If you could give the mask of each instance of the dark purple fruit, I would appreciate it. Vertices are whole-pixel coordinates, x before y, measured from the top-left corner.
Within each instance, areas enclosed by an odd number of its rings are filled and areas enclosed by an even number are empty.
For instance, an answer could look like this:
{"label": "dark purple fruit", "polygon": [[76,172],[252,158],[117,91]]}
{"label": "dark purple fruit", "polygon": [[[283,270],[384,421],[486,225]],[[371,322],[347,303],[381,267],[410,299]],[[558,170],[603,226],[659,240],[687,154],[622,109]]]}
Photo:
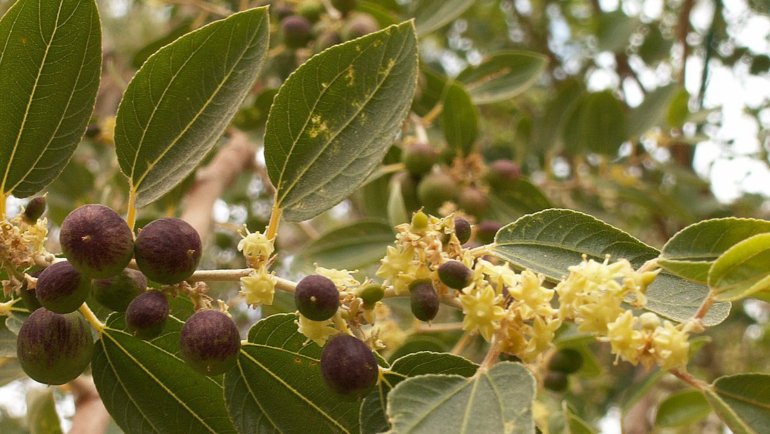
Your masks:
{"label": "dark purple fruit", "polygon": [[235,366],[240,349],[240,335],[234,322],[225,314],[219,311],[211,310],[201,310],[190,316],[183,326],[180,337],[180,347],[182,356],[191,367],[205,375],[212,376],[221,374]]}
{"label": "dark purple fruit", "polygon": [[112,310],[120,312],[124,312],[133,299],[144,292],[147,287],[147,278],[140,271],[128,268],[126,268],[119,274],[110,278],[93,280],[92,285],[92,294],[97,301],[104,306]]}
{"label": "dark purple fruit", "polygon": [[473,187],[466,187],[460,191],[457,201],[459,207],[469,214],[478,218],[486,212],[489,202],[486,194],[477,188]]}
{"label": "dark purple fruit", "polygon": [[307,318],[316,321],[322,321],[330,319],[336,313],[339,306],[339,292],[334,283],[329,279],[320,275],[311,275],[305,277],[297,284],[295,292],[295,303],[300,313]]}
{"label": "dark purple fruit", "polygon": [[378,378],[378,367],[376,359],[372,351],[364,342],[350,335],[341,334],[330,338],[323,349],[320,361],[321,374],[328,387],[343,396],[357,398],[364,396],[376,385]]}
{"label": "dark purple fruit", "polygon": [[87,323],[78,312],[61,315],[42,308],[35,311],[25,320],[20,329],[17,339],[17,356],[22,368],[31,378],[40,383],[58,385],[66,383],[74,379],[82,373],[89,364],[94,348],[93,340],[90,328]]}
{"label": "dark purple fruit", "polygon": [[104,278],[116,275],[122,271],[129,263],[133,254],[133,235],[125,220],[113,210],[103,205],[91,204],[82,206],[71,212],[62,223],[59,238],[63,253],[67,258],[74,268],[90,278]]}
{"label": "dark purple fruit", "polygon": [[430,144],[419,142],[418,142],[407,145],[402,154],[401,159],[407,170],[414,175],[422,175],[429,172],[438,159],[438,153]]}
{"label": "dark purple fruit", "polygon": [[543,381],[544,387],[550,390],[557,392],[563,392],[567,389],[568,385],[568,379],[567,374],[557,371],[548,371],[545,375]]}
{"label": "dark purple fruit", "polygon": [[343,30],[344,39],[348,40],[355,39],[369,34],[379,30],[379,23],[371,15],[363,13],[359,13],[350,17]]}
{"label": "dark purple fruit", "polygon": [[415,281],[409,286],[410,294],[410,305],[413,315],[418,319],[422,321],[430,321],[434,319],[438,311],[440,302],[438,295],[429,279],[421,279]]}
{"label": "dark purple fruit", "polygon": [[489,166],[489,168],[485,178],[486,178],[487,183],[494,187],[499,188],[517,180],[521,175],[519,166],[515,162],[508,160],[502,159],[493,161]]}
{"label": "dark purple fruit", "polygon": [[577,372],[582,367],[583,361],[582,355],[577,350],[566,348],[558,351],[549,359],[547,367],[551,371],[557,371],[566,374],[571,374]]}
{"label": "dark purple fruit", "polygon": [[148,291],[139,295],[130,302],[126,310],[125,317],[128,328],[134,335],[142,339],[151,339],[159,335],[163,329],[169,315],[169,304],[165,295],[158,291]]}
{"label": "dark purple fruit", "polygon": [[377,284],[372,284],[367,286],[360,290],[358,296],[362,299],[364,308],[370,310],[374,308],[375,304],[379,301],[383,299],[384,295],[384,290],[382,286]]}
{"label": "dark purple fruit", "polygon": [[344,16],[348,14],[351,11],[356,8],[357,4],[357,0],[331,0],[332,6],[337,10]]}
{"label": "dark purple fruit", "polygon": [[454,200],[457,186],[453,178],[445,173],[430,173],[422,179],[417,188],[417,195],[422,204],[431,212],[439,209],[445,202]]}
{"label": "dark purple fruit", "polygon": [[140,231],[135,242],[134,253],[138,268],[151,280],[163,284],[172,284],[181,282],[190,277],[196,269],[200,260],[202,251],[200,237],[193,227],[183,220],[175,218],[164,218],[153,221]]}
{"label": "dark purple fruit", "polygon": [[454,228],[455,234],[460,244],[464,244],[469,241],[472,234],[472,229],[470,223],[466,220],[457,216],[454,220]]}
{"label": "dark purple fruit", "polygon": [[25,208],[23,213],[23,217],[25,221],[32,224],[38,220],[46,210],[46,200],[44,196],[39,196],[30,200],[27,204]]}
{"label": "dark purple fruit", "polygon": [[450,260],[438,267],[438,275],[442,283],[451,288],[459,290],[464,288],[471,283],[472,271],[462,263],[454,260]]}
{"label": "dark purple fruit", "polygon": [[44,269],[39,275],[35,291],[35,295],[42,306],[51,311],[62,314],[72,312],[78,309],[88,297],[91,285],[89,279],[80,273],[67,261],[63,261],[54,264]]}
{"label": "dark purple fruit", "polygon": [[500,223],[493,221],[486,220],[488,221],[483,221],[477,225],[477,230],[476,235],[477,241],[483,244],[490,244],[494,242],[494,238],[497,233],[502,227]]}
{"label": "dark purple fruit", "polygon": [[287,47],[294,48],[304,47],[310,40],[312,36],[312,23],[302,16],[296,15],[292,15],[285,18],[281,21],[281,27],[284,39],[284,42]]}

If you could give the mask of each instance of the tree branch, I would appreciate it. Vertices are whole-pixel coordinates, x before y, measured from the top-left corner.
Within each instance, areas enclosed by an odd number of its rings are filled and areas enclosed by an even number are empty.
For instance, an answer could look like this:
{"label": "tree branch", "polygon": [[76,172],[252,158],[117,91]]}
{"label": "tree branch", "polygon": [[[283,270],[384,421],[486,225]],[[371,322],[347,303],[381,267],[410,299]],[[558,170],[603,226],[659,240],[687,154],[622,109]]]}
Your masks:
{"label": "tree branch", "polygon": [[69,434],[95,434],[105,432],[110,420],[110,416],[101,400],[94,383],[93,378],[89,376],[82,375],[68,384],[75,398],[75,413],[72,420],[72,426]]}

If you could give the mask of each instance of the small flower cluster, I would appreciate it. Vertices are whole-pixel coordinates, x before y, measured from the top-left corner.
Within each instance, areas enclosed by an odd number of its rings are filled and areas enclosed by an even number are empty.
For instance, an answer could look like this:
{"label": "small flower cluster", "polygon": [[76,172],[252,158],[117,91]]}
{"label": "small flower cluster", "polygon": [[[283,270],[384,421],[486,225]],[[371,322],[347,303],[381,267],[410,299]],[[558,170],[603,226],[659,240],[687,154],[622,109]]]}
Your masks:
{"label": "small flower cluster", "polygon": [[[54,257],[45,248],[48,233],[47,226],[47,219],[43,218],[33,223],[28,222],[19,215],[8,221],[0,221],[0,267],[9,270],[13,270],[15,274],[21,275],[24,271],[37,264],[48,264],[52,262]],[[21,286],[22,282],[14,280],[2,281],[5,295]]]}
{"label": "small flower cluster", "polygon": [[264,304],[270,306],[273,302],[276,283],[276,279],[274,273],[267,270],[274,250],[274,243],[272,239],[268,239],[265,235],[259,232],[250,233],[247,229],[245,234],[237,247],[239,251],[242,251],[248,265],[252,270],[250,274],[240,278],[241,294],[245,299],[246,303],[254,307]]}

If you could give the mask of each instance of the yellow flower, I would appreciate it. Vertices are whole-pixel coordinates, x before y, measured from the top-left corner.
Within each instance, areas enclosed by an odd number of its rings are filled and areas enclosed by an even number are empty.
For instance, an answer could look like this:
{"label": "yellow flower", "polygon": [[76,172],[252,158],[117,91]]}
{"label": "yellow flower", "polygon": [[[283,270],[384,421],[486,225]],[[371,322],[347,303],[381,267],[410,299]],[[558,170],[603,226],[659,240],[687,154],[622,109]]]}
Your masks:
{"label": "yellow flower", "polygon": [[341,270],[325,268],[324,267],[316,266],[316,273],[328,278],[339,288],[354,288],[360,286],[360,282],[351,275],[357,270],[352,271],[341,269]]}
{"label": "yellow flower", "polygon": [[242,251],[247,262],[252,268],[257,268],[262,264],[266,263],[274,251],[274,240],[268,238],[263,234],[259,232],[249,233],[247,229],[247,233],[239,243],[237,247],[239,251]]}
{"label": "yellow flower", "polygon": [[614,321],[607,325],[607,337],[600,339],[611,343],[611,350],[617,357],[627,361],[635,365],[639,364],[641,354],[645,347],[645,335],[636,328],[639,324],[638,318],[634,317],[632,311],[628,310],[622,314]]}
{"label": "yellow flower", "polygon": [[688,334],[668,321],[664,321],[663,327],[658,327],[653,334],[652,339],[652,351],[657,363],[661,368],[666,369],[682,368],[687,365],[689,358],[689,349]]}
{"label": "yellow flower", "polygon": [[331,325],[333,320],[315,321],[308,319],[300,314],[299,313],[298,324],[298,331],[309,339],[313,341],[319,346],[323,346],[329,336],[339,333],[339,331],[329,325]]}
{"label": "yellow flower", "polygon": [[240,278],[241,288],[240,294],[244,296],[247,304],[253,307],[264,304],[269,306],[273,303],[276,281],[275,277],[273,273],[268,273],[264,265],[257,270],[253,270],[251,274]]}
{"label": "yellow flower", "polygon": [[544,278],[529,270],[526,270],[522,272],[519,284],[511,286],[508,289],[510,295],[518,301],[517,307],[519,313],[523,319],[528,320],[538,316],[549,317],[553,315],[554,311],[550,303],[555,291],[544,288],[542,285]]}
{"label": "yellow flower", "polygon": [[498,305],[501,301],[501,297],[497,296],[491,286],[483,287],[471,287],[466,289],[468,293],[463,292],[460,296],[460,301],[465,315],[463,323],[463,329],[469,331],[478,330],[487,341],[491,340],[492,335],[500,326],[500,321],[505,315],[505,311],[502,307]]}
{"label": "yellow flower", "polygon": [[408,292],[408,286],[414,279],[414,274],[417,270],[417,264],[413,263],[414,248],[410,247],[401,249],[388,245],[386,255],[381,261],[381,265],[376,272],[377,276],[383,278],[385,282],[392,285],[397,294],[403,294]]}

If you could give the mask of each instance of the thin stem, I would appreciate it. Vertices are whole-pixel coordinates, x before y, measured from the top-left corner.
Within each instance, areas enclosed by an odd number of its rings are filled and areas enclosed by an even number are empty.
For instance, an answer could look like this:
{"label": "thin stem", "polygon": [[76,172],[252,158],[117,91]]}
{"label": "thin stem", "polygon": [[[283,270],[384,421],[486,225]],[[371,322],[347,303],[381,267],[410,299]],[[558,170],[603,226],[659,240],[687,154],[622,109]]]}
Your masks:
{"label": "thin stem", "polygon": [[101,334],[104,330],[106,326],[96,316],[87,304],[88,303],[83,303],[79,309],[79,310],[84,317],[89,323],[97,332]]}
{"label": "thin stem", "polygon": [[14,304],[20,300],[21,299],[15,299],[2,303],[0,303],[0,316],[3,316],[10,315],[11,311],[18,310],[13,308]]}
{"label": "thin stem", "polygon": [[498,360],[500,354],[500,350],[497,344],[497,338],[493,337],[491,342],[490,347],[484,359],[480,365],[479,372],[487,370],[493,366]]}
{"label": "thin stem", "polygon": [[282,209],[280,207],[276,198],[273,205],[270,219],[269,224],[266,231],[266,237],[271,240],[274,240],[277,234],[278,229],[282,213]]}
{"label": "thin stem", "polygon": [[432,323],[428,325],[420,325],[417,329],[416,327],[415,333],[431,333],[462,330],[464,324],[460,322],[456,322],[454,323]]}
{"label": "thin stem", "polygon": [[705,316],[713,304],[715,300],[714,301],[713,291],[708,294],[708,296],[704,300],[694,315],[693,318],[697,320],[702,320]]}
{"label": "thin stem", "polygon": [[669,372],[684,382],[698,390],[703,390],[707,388],[708,384],[696,378],[686,371],[682,371],[677,369],[673,369],[669,371]]}
{"label": "thin stem", "polygon": [[[251,268],[245,268],[243,269],[211,270],[199,270],[193,273],[191,277],[186,280],[189,282],[193,282],[204,281],[211,282],[238,281],[242,277],[250,275],[254,270]],[[296,283],[290,280],[275,276],[277,288],[283,291],[293,293],[296,287]]]}
{"label": "thin stem", "polygon": [[431,125],[435,120],[443,111],[443,103],[437,103],[422,119],[423,124],[427,125]]}
{"label": "thin stem", "polygon": [[0,221],[5,220],[6,216],[6,209],[7,195],[4,193],[0,193]]}
{"label": "thin stem", "polygon": [[456,355],[460,355],[468,344],[473,336],[471,333],[467,332],[462,335],[462,336],[457,342],[451,350],[451,354]]}
{"label": "thin stem", "polygon": [[136,220],[136,216],[137,212],[136,207],[137,193],[133,185],[129,190],[128,204],[127,217],[127,223],[130,229],[133,231],[135,226]]}

